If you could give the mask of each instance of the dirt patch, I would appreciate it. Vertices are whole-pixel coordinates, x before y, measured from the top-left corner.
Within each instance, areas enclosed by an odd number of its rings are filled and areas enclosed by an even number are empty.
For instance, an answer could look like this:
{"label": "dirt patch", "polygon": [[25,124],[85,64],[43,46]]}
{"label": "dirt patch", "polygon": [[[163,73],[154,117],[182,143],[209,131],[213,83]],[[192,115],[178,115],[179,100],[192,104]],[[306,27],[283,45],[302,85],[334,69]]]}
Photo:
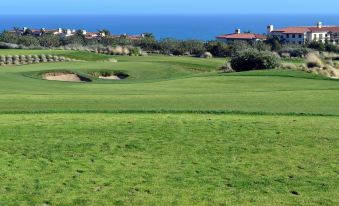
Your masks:
{"label": "dirt patch", "polygon": [[55,81],[60,81],[77,82],[90,82],[91,80],[87,78],[81,76],[74,73],[60,72],[49,72],[51,73],[46,73],[42,75],[42,78],[46,80]]}

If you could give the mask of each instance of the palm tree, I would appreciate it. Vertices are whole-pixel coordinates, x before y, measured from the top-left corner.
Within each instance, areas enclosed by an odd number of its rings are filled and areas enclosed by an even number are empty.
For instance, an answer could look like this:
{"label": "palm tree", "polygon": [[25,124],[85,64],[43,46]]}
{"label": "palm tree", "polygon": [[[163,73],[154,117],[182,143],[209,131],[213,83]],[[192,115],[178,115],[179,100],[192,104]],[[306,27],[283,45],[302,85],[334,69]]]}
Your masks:
{"label": "palm tree", "polygon": [[98,30],[98,32],[105,35],[106,36],[110,36],[111,34],[111,32],[107,29],[100,29],[102,30]]}
{"label": "palm tree", "polygon": [[17,33],[20,29],[20,28],[15,26],[14,28],[13,26],[13,30]]}
{"label": "palm tree", "polygon": [[143,36],[147,38],[153,39],[156,37],[152,34],[154,33],[144,33]]}

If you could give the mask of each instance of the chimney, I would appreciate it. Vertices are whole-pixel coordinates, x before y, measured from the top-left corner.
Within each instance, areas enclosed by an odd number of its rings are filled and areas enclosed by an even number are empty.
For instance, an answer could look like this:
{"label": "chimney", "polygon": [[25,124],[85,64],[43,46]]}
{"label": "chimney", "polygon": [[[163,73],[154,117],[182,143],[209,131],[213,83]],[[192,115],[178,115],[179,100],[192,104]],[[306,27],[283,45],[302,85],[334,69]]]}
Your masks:
{"label": "chimney", "polygon": [[322,28],[322,22],[317,22],[317,28]]}
{"label": "chimney", "polygon": [[268,25],[267,28],[267,34],[269,34],[274,30],[274,26],[272,25]]}
{"label": "chimney", "polygon": [[241,32],[241,30],[240,29],[236,29],[235,32],[236,34],[240,34]]}

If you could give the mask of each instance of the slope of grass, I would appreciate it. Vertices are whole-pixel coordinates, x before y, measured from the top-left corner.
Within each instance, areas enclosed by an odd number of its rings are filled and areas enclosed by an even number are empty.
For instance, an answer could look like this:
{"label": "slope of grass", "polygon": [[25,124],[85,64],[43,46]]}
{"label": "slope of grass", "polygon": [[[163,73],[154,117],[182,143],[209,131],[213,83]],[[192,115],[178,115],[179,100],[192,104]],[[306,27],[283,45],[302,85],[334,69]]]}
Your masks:
{"label": "slope of grass", "polygon": [[[84,62],[52,63],[0,68],[0,205],[197,205],[338,205],[338,171],[337,163],[339,123],[339,82],[297,71],[275,70],[222,74],[216,71],[224,63],[225,59],[204,59],[185,57],[150,56],[146,57],[114,57],[119,63],[103,62],[111,56],[71,51],[47,51],[56,54],[84,60]],[[40,73],[57,70],[74,72],[92,78],[92,83],[74,83],[41,80]],[[119,81],[101,80],[88,75],[95,71],[122,71],[130,75],[128,79]],[[39,50],[0,50],[0,54],[41,54]]]}
{"label": "slope of grass", "polygon": [[0,115],[0,162],[1,166],[0,197],[0,204],[5,205],[185,205],[338,205],[338,175],[336,154],[338,150],[339,119],[332,117],[304,117],[225,115],[121,114],[59,114],[17,115]]}

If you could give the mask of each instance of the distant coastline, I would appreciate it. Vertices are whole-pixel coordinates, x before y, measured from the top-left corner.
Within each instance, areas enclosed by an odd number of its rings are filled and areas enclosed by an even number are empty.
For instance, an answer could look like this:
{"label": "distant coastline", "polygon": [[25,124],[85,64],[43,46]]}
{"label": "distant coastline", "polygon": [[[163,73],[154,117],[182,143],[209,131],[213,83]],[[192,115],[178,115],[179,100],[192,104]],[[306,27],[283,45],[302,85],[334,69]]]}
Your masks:
{"label": "distant coastline", "polygon": [[282,27],[296,25],[314,25],[316,21],[321,21],[327,25],[339,25],[339,15],[322,15],[324,14],[314,15],[309,14],[301,15],[257,15],[251,14],[247,15],[243,14],[235,15],[231,15],[65,15],[61,16],[53,15],[14,15],[0,15],[0,30],[11,30],[13,26],[22,27],[26,26],[34,28],[37,27],[55,28],[59,27],[72,28],[82,28],[87,30],[94,31],[101,29],[108,29],[117,34],[140,34],[146,32],[151,32],[159,39],[170,37],[178,39],[188,39],[211,40],[218,35],[233,32],[235,28],[241,28],[244,30],[263,34],[266,30],[266,25],[274,23],[278,27]]}

